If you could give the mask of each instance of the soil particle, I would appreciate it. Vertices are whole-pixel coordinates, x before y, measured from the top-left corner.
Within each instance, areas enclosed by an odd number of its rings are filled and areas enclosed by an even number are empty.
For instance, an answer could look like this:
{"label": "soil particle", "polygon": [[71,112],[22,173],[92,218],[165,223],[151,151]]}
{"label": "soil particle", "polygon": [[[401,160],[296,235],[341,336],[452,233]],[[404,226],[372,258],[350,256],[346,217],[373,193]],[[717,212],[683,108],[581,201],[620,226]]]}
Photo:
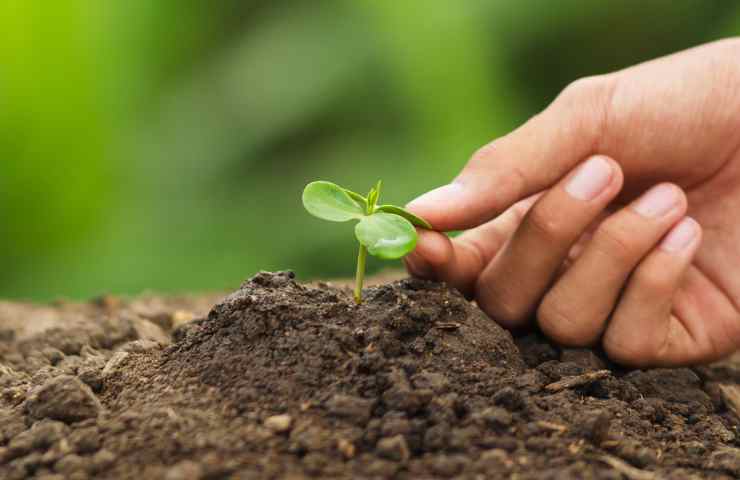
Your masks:
{"label": "soil particle", "polygon": [[27,429],[23,417],[19,418],[15,418],[11,417],[13,411],[6,411],[5,415],[0,415],[0,444],[5,444],[17,435]]}
{"label": "soil particle", "polygon": [[523,409],[525,406],[525,401],[521,392],[511,387],[504,387],[495,394],[492,398],[494,404],[502,406],[513,412]]}
{"label": "soil particle", "polygon": [[128,342],[120,346],[118,349],[120,352],[133,353],[141,353],[145,352],[149,350],[160,348],[164,344],[170,343],[168,339],[165,343],[149,339],[141,339]]}
{"label": "soil particle", "polygon": [[[729,385],[717,384],[720,399],[723,406],[734,415],[737,420],[740,421],[740,387],[736,385]],[[712,403],[716,405],[715,401]]]}
{"label": "soil particle", "polygon": [[110,377],[120,370],[125,362],[129,355],[129,352],[123,351],[118,351],[111,357],[105,365],[100,374],[101,380],[105,380],[105,379]]}
{"label": "soil particle", "polygon": [[620,442],[616,450],[617,455],[628,462],[637,467],[643,468],[658,462],[658,456],[656,451],[648,447],[645,447],[642,443],[637,440],[627,440]]}
{"label": "soil particle", "polygon": [[51,347],[43,348],[42,353],[45,358],[49,361],[51,365],[56,365],[64,359],[64,353],[60,350],[56,348]]}
{"label": "soil particle", "polygon": [[198,464],[189,460],[185,460],[180,462],[168,469],[164,477],[165,480],[200,480],[203,476],[203,468]]}
{"label": "soil particle", "polygon": [[410,457],[409,449],[404,436],[399,434],[392,437],[381,438],[378,442],[376,448],[379,456],[390,460],[406,463]]}
{"label": "soil particle", "polygon": [[105,472],[116,460],[116,455],[108,450],[101,449],[92,456],[91,461],[91,473],[95,475]]}
{"label": "soil particle", "polygon": [[54,471],[61,474],[69,476],[75,473],[86,471],[88,462],[82,457],[76,454],[69,454],[59,459],[54,465]]}
{"label": "soil particle", "polygon": [[63,375],[49,380],[29,396],[24,405],[26,411],[31,418],[39,419],[48,418],[70,423],[97,417],[102,407],[99,401],[89,387],[76,377]]}
{"label": "soil particle", "polygon": [[564,348],[559,359],[563,362],[570,362],[582,367],[587,371],[596,371],[605,369],[607,366],[607,362],[591,349],[581,348]]}
{"label": "soil particle", "polygon": [[468,462],[466,458],[460,455],[438,455],[440,456],[427,457],[424,462],[425,466],[433,473],[442,477],[446,478],[454,476],[460,473],[465,467]]}
{"label": "soil particle", "polygon": [[514,418],[512,414],[503,408],[494,406],[485,408],[482,410],[471,415],[471,420],[477,424],[498,431],[504,430],[513,424]]}
{"label": "soil particle", "polygon": [[710,398],[701,388],[701,380],[694,371],[684,368],[672,370],[664,369],[657,369],[645,371],[638,370],[627,374],[624,379],[636,387],[640,394],[646,397],[657,397],[669,402],[690,405],[694,408],[699,408],[704,412],[713,411],[713,406]]}
{"label": "soil particle", "polygon": [[374,401],[348,395],[336,394],[330,398],[326,403],[326,407],[329,414],[333,416],[350,420],[360,425],[364,425],[370,419]]}
{"label": "soil particle", "polygon": [[410,434],[412,431],[412,427],[411,423],[404,413],[392,411],[385,414],[381,422],[380,432],[382,436],[391,437],[399,434],[406,435]]}
{"label": "soil particle", "polygon": [[723,471],[738,478],[740,477],[740,449],[736,448],[722,448],[712,452],[707,462],[707,468],[719,470]]}
{"label": "soil particle", "polygon": [[429,372],[424,371],[413,375],[412,380],[414,388],[421,390],[430,390],[436,394],[444,394],[449,390],[450,382],[445,375],[441,373]]}
{"label": "soil particle", "polygon": [[300,420],[291,432],[290,436],[291,444],[288,448],[297,453],[302,453],[314,451],[327,450],[332,446],[332,435],[330,431],[319,426],[308,420]]}
{"label": "soil particle", "polygon": [[141,318],[135,317],[130,321],[136,333],[136,337],[141,341],[150,343],[166,345],[170,343],[170,338],[160,326],[148,320]]}
{"label": "soil particle", "polygon": [[299,284],[289,272],[258,274],[208,310],[219,297],[118,299],[80,305],[65,303],[55,307],[13,306],[11,316],[0,309],[0,322],[15,326],[0,339],[0,478],[76,478],[273,479],[332,478],[595,479],[731,479],[740,476],[740,437],[730,395],[740,379],[739,368],[726,362],[719,368],[623,371],[604,360],[602,353],[584,349],[560,349],[534,333],[514,339],[459,294],[437,283],[405,279],[365,290],[365,304],[355,306],[350,289]]}
{"label": "soil particle", "polygon": [[279,415],[271,416],[266,419],[264,423],[265,427],[271,431],[277,433],[282,433],[286,432],[291,429],[292,421],[292,417],[289,415],[282,414],[284,415]]}
{"label": "soil particle", "polygon": [[48,473],[42,473],[36,475],[36,479],[39,480],[65,480],[65,476],[60,474]]}
{"label": "soil particle", "polygon": [[427,405],[431,400],[434,394],[432,390],[422,389],[412,389],[404,371],[401,369],[392,369],[385,379],[384,382],[387,386],[382,396],[383,403],[387,409],[394,410],[403,411],[413,415]]}
{"label": "soil particle", "polygon": [[101,447],[101,440],[99,430],[97,426],[92,426],[88,427],[82,428],[76,430],[71,433],[68,439],[78,453],[85,454],[95,453]]}
{"label": "soil particle", "polygon": [[10,443],[11,447],[16,444],[26,444],[31,449],[45,449],[68,435],[70,431],[69,427],[65,424],[61,422],[52,420],[42,420],[37,422],[28,430],[17,435]]}
{"label": "soil particle", "polygon": [[591,416],[584,424],[586,435],[595,445],[600,446],[609,439],[609,434],[612,421],[611,414],[607,411],[596,411]]}
{"label": "soil particle", "polygon": [[532,333],[516,338],[515,341],[516,345],[520,351],[522,358],[529,368],[535,368],[541,364],[550,361],[557,360],[561,357],[559,348],[548,342],[546,338],[540,334]]}
{"label": "soil particle", "polygon": [[346,459],[352,459],[356,454],[356,448],[353,442],[351,442],[343,438],[340,438],[337,443],[337,448],[342,455]]}

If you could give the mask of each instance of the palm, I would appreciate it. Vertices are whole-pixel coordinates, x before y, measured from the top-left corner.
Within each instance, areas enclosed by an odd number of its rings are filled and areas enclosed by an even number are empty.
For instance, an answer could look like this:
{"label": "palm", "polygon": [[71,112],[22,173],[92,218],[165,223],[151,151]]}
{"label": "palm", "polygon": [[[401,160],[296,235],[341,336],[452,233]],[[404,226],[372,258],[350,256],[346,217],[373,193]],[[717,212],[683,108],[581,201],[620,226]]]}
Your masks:
{"label": "palm", "polygon": [[693,262],[674,301],[674,314],[693,335],[696,341],[701,341],[709,323],[716,334],[706,335],[707,346],[717,352],[727,352],[737,342],[740,333],[736,320],[740,314],[740,222],[737,213],[740,208],[740,155],[736,155],[722,172],[705,184],[689,189],[689,212],[704,228],[704,241]]}

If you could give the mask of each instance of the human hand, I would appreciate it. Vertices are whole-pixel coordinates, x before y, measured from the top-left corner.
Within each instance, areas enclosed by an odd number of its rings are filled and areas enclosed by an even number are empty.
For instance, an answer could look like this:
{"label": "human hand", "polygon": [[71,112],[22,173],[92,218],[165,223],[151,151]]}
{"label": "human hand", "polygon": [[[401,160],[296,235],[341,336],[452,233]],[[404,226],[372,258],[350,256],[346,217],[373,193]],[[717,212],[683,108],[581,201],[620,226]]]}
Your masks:
{"label": "human hand", "polygon": [[433,231],[421,231],[417,250],[405,260],[412,275],[445,281],[476,300],[483,310],[503,326],[516,330],[536,319],[543,332],[558,343],[570,346],[588,346],[600,343],[613,361],[630,366],[672,366],[707,362],[729,354],[740,346],[740,38],[710,44],[610,74],[574,81],[549,107],[516,130],[479,149],[454,181],[418,198],[407,207],[441,231],[470,229],[454,239]]}

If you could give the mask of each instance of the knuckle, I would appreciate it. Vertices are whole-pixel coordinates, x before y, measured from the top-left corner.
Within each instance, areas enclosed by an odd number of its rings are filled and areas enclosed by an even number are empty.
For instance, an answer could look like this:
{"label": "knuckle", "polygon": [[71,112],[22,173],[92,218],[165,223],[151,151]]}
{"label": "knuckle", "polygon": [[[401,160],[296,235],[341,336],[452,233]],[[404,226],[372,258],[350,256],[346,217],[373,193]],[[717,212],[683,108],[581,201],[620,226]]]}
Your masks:
{"label": "knuckle", "polygon": [[663,298],[672,294],[674,290],[675,283],[675,279],[671,277],[672,270],[663,268],[658,265],[652,265],[648,268],[639,268],[634,274],[633,280],[640,291],[645,293],[650,297]]}
{"label": "knuckle", "polygon": [[540,327],[544,334],[559,344],[571,346],[581,346],[582,340],[577,323],[572,315],[566,313],[563,304],[554,295],[547,295],[537,310],[537,320]]}
{"label": "knuckle", "polygon": [[471,156],[471,161],[476,162],[487,162],[492,155],[495,145],[496,141],[493,141],[478,148]]}
{"label": "knuckle", "polygon": [[[492,205],[499,206],[503,206],[501,200],[505,198],[520,198],[524,196],[528,182],[528,175],[519,165],[506,165],[506,181],[498,185],[496,189],[488,192]],[[474,152],[464,169],[457,178],[458,180],[469,179],[473,179],[481,175],[485,175],[496,162],[497,152],[499,149],[500,142],[504,141],[506,137],[502,137],[483,146]]]}
{"label": "knuckle", "polygon": [[[613,326],[606,331],[602,340],[602,346],[608,358],[616,363],[621,365],[640,368],[645,365],[645,360],[648,350],[645,346],[644,341],[638,341],[634,338],[630,337],[625,338],[625,336],[616,331]],[[613,319],[612,322],[616,323],[619,319]]]}
{"label": "knuckle", "polygon": [[561,215],[557,215],[549,208],[543,204],[538,204],[533,207],[525,217],[525,223],[537,236],[549,241],[563,241],[570,240],[572,235],[566,222],[564,222]]}
{"label": "knuckle", "polygon": [[595,311],[584,314],[584,309],[576,302],[568,300],[556,289],[550,291],[542,301],[537,311],[537,321],[543,333],[556,342],[563,345],[577,347],[589,346],[597,342],[602,330],[603,323],[608,316],[608,312],[604,313]]}
{"label": "knuckle", "polygon": [[650,350],[642,344],[635,342],[625,342],[611,335],[607,335],[603,342],[604,351],[608,358],[618,364],[631,367],[638,368],[648,365],[650,360],[649,359]]}
{"label": "knuckle", "polygon": [[619,76],[615,74],[606,74],[580,78],[570,84],[563,90],[558,98],[558,102],[579,112],[580,123],[578,127],[580,131],[587,132],[594,144],[592,149],[596,151],[601,150],[601,144],[609,129],[611,113],[618,88]]}
{"label": "knuckle", "polygon": [[625,317],[617,312],[610,326],[606,331],[602,340],[602,346],[609,359],[620,365],[637,368],[660,364],[667,364],[666,359],[673,347],[666,333],[662,332],[643,332],[637,331],[635,326],[627,326]]}
{"label": "knuckle", "polygon": [[[467,252],[472,260],[475,264],[474,271],[483,271],[489,261],[487,253],[486,254],[487,248],[483,246],[478,239],[461,237],[457,242],[458,245]],[[503,241],[496,238],[489,238],[488,241],[498,246],[492,250],[496,251],[499,249]]]}
{"label": "knuckle", "polygon": [[517,198],[522,197],[521,192],[523,192],[528,182],[527,179],[528,176],[525,172],[521,167],[514,165],[510,170],[509,174],[509,178],[507,184],[512,186],[512,188],[517,194]]}
{"label": "knuckle", "polygon": [[580,78],[570,83],[563,91],[561,96],[566,99],[576,99],[581,100],[585,98],[588,99],[600,98],[609,92],[611,88],[611,77],[607,75],[595,75]]}
{"label": "knuckle", "polygon": [[476,290],[476,298],[480,307],[492,318],[501,325],[507,328],[516,328],[524,324],[530,316],[530,310],[529,306],[522,302],[517,301],[515,296],[509,292],[503,291],[490,285],[486,285],[485,282],[479,281]]}
{"label": "knuckle", "polygon": [[692,342],[690,349],[694,354],[694,359],[701,362],[714,361],[718,360],[737,350],[740,345],[740,315],[733,317],[729,317],[719,320],[714,328],[709,328],[704,325],[700,335],[695,335],[691,338]]}
{"label": "knuckle", "polygon": [[623,265],[628,264],[632,264],[638,255],[638,250],[629,239],[635,235],[618,223],[618,222],[607,220],[597,229],[592,239],[592,244],[609,258],[613,258],[618,263]]}

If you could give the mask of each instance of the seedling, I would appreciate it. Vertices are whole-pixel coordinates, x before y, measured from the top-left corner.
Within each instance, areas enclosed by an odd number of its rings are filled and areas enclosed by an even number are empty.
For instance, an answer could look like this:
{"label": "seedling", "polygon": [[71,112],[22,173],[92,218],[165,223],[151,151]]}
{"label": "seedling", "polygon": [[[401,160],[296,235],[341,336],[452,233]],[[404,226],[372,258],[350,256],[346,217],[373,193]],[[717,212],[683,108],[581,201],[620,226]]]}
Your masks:
{"label": "seedling", "polygon": [[370,191],[366,197],[326,181],[315,181],[305,187],[302,198],[304,206],[309,213],[324,220],[339,222],[358,220],[355,229],[355,235],[360,245],[358,255],[354,299],[357,304],[362,303],[362,289],[364,281],[367,253],[382,259],[398,259],[413,251],[417,242],[417,233],[415,226],[431,229],[431,225],[425,220],[395,205],[378,205],[381,186],[380,180]]}

